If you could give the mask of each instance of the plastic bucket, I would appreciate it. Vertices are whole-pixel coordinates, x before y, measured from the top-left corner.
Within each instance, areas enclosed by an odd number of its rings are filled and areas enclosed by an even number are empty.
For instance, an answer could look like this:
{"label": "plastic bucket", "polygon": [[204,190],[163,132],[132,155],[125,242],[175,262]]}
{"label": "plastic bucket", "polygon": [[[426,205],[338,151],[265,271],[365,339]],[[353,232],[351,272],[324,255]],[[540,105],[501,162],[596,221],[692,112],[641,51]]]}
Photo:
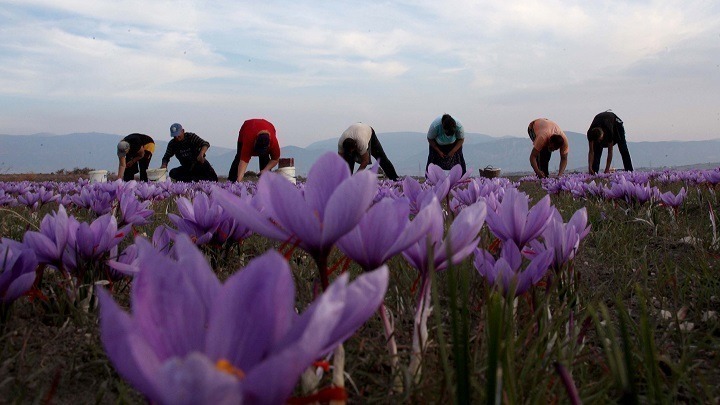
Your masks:
{"label": "plastic bucket", "polygon": [[146,172],[148,177],[148,181],[155,182],[163,182],[167,180],[167,169],[165,168],[158,168],[154,169],[147,169]]}
{"label": "plastic bucket", "polygon": [[89,178],[90,183],[95,183],[106,182],[107,180],[108,171],[106,170],[93,170],[88,172]]}
{"label": "plastic bucket", "polygon": [[277,169],[276,172],[278,173],[287,179],[294,184],[296,184],[296,179],[295,175],[296,175],[294,166],[290,166],[292,167],[282,167]]}

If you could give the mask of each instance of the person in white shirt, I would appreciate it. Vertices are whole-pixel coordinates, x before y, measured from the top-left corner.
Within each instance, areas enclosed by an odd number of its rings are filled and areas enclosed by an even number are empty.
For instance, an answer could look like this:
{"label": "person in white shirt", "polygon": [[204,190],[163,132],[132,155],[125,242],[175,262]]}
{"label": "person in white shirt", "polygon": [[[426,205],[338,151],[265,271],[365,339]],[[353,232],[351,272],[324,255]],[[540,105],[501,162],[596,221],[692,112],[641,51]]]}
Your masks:
{"label": "person in white shirt", "polygon": [[359,170],[363,170],[370,162],[370,155],[379,161],[380,166],[387,177],[392,180],[396,180],[399,178],[393,165],[385,153],[373,128],[366,124],[360,123],[356,123],[347,128],[341,136],[338,142],[338,153],[348,164],[352,174],[354,170],[355,163],[360,163]]}

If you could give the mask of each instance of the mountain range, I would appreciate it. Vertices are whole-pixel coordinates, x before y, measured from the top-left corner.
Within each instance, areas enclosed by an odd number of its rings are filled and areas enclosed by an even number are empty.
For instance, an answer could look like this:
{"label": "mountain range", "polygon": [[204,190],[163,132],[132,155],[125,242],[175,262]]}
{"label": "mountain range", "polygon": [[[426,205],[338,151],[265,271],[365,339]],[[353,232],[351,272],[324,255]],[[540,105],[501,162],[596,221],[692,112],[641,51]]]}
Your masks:
{"label": "mountain range", "polygon": [[[116,171],[118,162],[115,152],[116,145],[123,136],[115,134],[97,133],[75,133],[64,135],[37,134],[33,135],[0,135],[0,173],[47,173],[78,168],[105,169],[112,172]],[[720,139],[693,141],[630,142],[628,146],[635,169],[653,169],[671,167],[720,166]],[[475,173],[489,165],[501,169],[503,173],[525,173],[532,172],[528,161],[532,142],[526,137],[495,137],[483,134],[467,133],[463,150],[468,169]],[[428,150],[428,145],[424,132],[393,132],[378,134],[381,144],[400,175],[421,176],[424,172]],[[295,146],[281,147],[281,157],[294,157],[296,173],[305,177],[317,158],[325,152],[337,152],[337,137],[313,143],[304,148]],[[584,134],[566,131],[570,144],[568,171],[585,171],[587,167],[587,142]],[[220,176],[225,176],[235,155],[235,149],[211,146],[206,156]],[[159,167],[168,142],[156,139],[156,151],[150,167]],[[616,148],[612,165],[622,169],[622,161]],[[550,165],[551,171],[557,171],[559,156],[554,152]],[[253,159],[248,170],[257,170],[257,159]],[[607,154],[605,150],[600,167],[604,167]],[[177,160],[173,158],[169,167],[178,166]]]}

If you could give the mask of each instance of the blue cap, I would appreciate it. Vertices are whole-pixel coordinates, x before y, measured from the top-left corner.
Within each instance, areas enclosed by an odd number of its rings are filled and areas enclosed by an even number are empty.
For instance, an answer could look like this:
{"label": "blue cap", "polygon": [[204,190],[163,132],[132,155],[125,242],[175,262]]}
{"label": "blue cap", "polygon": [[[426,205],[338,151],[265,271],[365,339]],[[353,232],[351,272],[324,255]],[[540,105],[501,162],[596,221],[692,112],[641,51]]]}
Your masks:
{"label": "blue cap", "polygon": [[172,138],[174,138],[178,136],[183,130],[183,129],[182,125],[178,123],[175,123],[171,125],[170,130],[170,134]]}

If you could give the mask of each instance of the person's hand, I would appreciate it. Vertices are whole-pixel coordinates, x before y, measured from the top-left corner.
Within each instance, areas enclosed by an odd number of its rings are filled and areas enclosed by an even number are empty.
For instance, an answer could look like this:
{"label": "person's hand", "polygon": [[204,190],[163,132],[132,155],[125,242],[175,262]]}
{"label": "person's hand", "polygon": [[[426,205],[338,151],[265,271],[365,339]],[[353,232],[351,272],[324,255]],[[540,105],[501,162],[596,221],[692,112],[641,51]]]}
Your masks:
{"label": "person's hand", "polygon": [[454,156],[455,153],[457,153],[451,150],[448,154],[447,156],[450,157]]}
{"label": "person's hand", "polygon": [[438,156],[439,154],[440,158],[445,158],[446,156],[443,152],[439,151],[438,152]]}
{"label": "person's hand", "polygon": [[204,153],[203,155],[202,153],[198,155],[197,160],[199,163],[204,164],[205,160],[205,158]]}

